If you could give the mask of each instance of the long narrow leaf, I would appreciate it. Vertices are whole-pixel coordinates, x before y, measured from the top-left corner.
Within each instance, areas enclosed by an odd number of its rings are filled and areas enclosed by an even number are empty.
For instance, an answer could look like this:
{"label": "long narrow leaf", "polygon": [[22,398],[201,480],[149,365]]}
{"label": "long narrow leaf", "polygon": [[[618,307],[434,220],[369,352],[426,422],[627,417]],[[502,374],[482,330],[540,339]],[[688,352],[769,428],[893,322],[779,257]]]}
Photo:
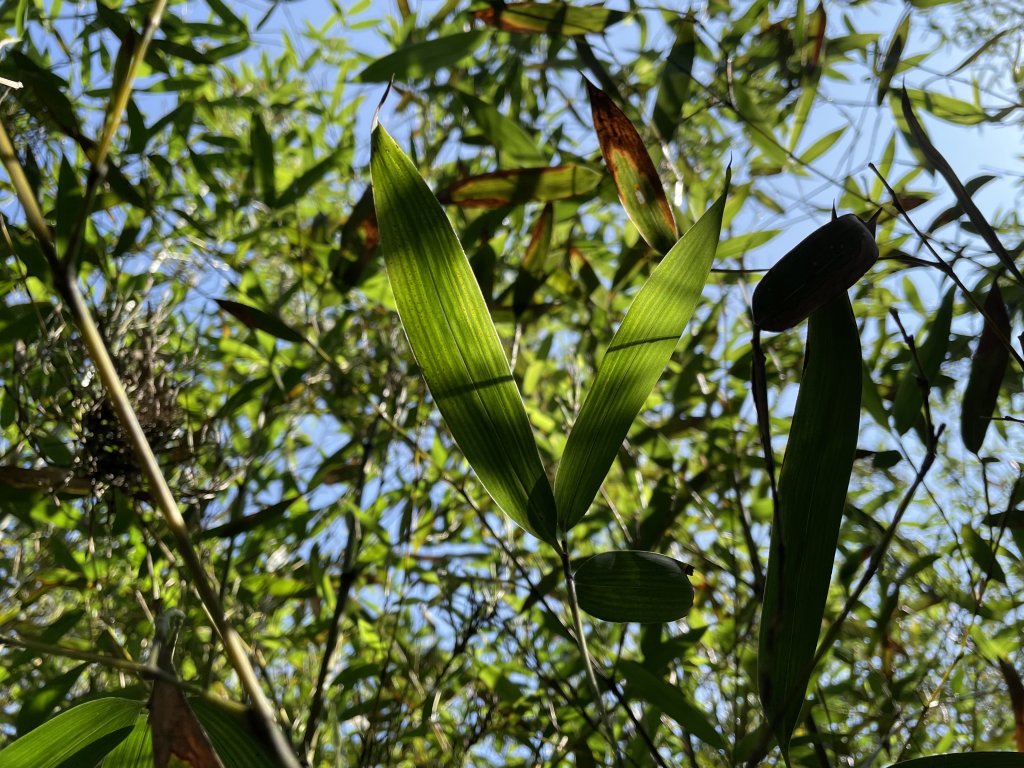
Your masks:
{"label": "long narrow leaf", "polygon": [[142,702],[119,698],[104,698],[85,703],[67,710],[24,736],[0,752],[0,764],[5,768],[53,768],[64,765],[95,765],[129,735],[143,706]]}
{"label": "long narrow leaf", "polygon": [[498,506],[522,527],[549,542],[554,542],[555,510],[551,488],[542,466],[524,406],[479,287],[458,238],[438,202],[409,159],[383,128],[377,125],[372,134],[371,171],[375,204],[386,267],[403,325],[430,391],[456,442]]}
{"label": "long narrow leaf", "polygon": [[592,118],[605,161],[614,179],[620,200],[628,216],[647,243],[659,253],[667,253],[678,240],[678,231],[673,213],[654,165],[638,132],[629,119],[609,96],[586,80],[592,111]]}
{"label": "long narrow leaf", "polygon": [[955,289],[951,288],[945,295],[929,327],[927,336],[918,349],[918,359],[923,370],[919,371],[914,361],[910,361],[898,385],[893,406],[893,423],[898,433],[902,435],[909,430],[920,415],[923,404],[923,393],[918,379],[922,375],[929,385],[933,387],[948,348],[951,327]]}
{"label": "long narrow leaf", "polygon": [[760,632],[759,669],[760,695],[768,722],[785,750],[800,713],[821,626],[856,447],[859,426],[862,372],[861,349],[857,325],[848,296],[844,293],[810,315],[805,364],[779,484],[779,525],[773,526]]}
{"label": "long narrow leaf", "polygon": [[638,293],[610,344],[601,363],[595,380],[569,436],[556,476],[555,492],[560,530],[566,531],[582,519],[598,491],[629,429],[666,366],[686,325],[694,311],[708,276],[718,243],[729,180],[727,173],[724,192],[705,214],[671,249]]}
{"label": "long narrow leaf", "polygon": [[1003,245],[988,221],[974,203],[972,198],[946,159],[931,142],[914,113],[908,93],[904,88],[900,93],[900,102],[902,114],[907,124],[912,141],[932,165],[944,178],[979,233],[1001,262],[1019,282],[1024,283],[1024,277]]}
{"label": "long narrow leaf", "polygon": [[1009,752],[977,752],[972,753],[937,755],[892,764],[889,768],[1024,768],[1024,754]]}
{"label": "long narrow leaf", "polygon": [[998,397],[1009,359],[1009,352],[999,339],[1000,333],[1004,339],[1010,337],[1010,321],[997,280],[993,282],[984,307],[988,319],[983,328],[973,357],[967,386],[963,398],[961,414],[961,432],[964,446],[973,453],[980,453]]}
{"label": "long narrow leaf", "polygon": [[715,748],[724,749],[726,745],[720,733],[720,725],[711,723],[707,715],[692,703],[681,688],[665,681],[635,661],[622,661],[619,666],[630,687],[629,693],[633,693],[659,709],[678,723],[689,733]]}

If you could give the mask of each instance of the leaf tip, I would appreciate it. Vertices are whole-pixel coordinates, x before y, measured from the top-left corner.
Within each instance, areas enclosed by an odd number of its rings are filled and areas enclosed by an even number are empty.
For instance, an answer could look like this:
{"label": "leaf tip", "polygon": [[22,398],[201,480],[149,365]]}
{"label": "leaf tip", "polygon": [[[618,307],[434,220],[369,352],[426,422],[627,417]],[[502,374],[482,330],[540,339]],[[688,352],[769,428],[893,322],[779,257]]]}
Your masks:
{"label": "leaf tip", "polygon": [[379,125],[379,113],[390,93],[394,82],[394,75],[392,75],[388,82],[384,92],[373,114],[371,125],[371,133],[375,133]]}

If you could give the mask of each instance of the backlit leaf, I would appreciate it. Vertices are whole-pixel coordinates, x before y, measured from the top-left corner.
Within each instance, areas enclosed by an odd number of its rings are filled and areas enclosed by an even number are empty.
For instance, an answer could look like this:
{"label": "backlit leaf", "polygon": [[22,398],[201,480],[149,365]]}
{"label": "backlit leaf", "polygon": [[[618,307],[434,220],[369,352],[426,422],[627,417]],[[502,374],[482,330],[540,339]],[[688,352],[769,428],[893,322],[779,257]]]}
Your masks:
{"label": "backlit leaf", "polygon": [[517,169],[489,173],[467,178],[453,184],[437,196],[441,202],[469,208],[475,207],[494,208],[510,205],[518,205],[533,201],[547,202],[589,194],[596,189],[602,178],[601,174],[583,166],[573,165],[565,165],[554,167]]}
{"label": "backlit leaf", "polygon": [[680,16],[674,22],[676,39],[663,66],[654,107],[653,120],[662,140],[669,142],[673,140],[681,120],[684,107],[688,104],[690,89],[692,85],[692,71],[696,48],[695,22],[693,18]]}
{"label": "backlit leaf", "polygon": [[603,156],[615,182],[620,200],[627,214],[645,240],[660,254],[667,253],[677,241],[678,234],[674,216],[658,174],[643,142],[635,127],[617,105],[602,91],[586,80],[592,111],[592,116]]}
{"label": "backlit leaf", "polygon": [[471,55],[491,33],[484,30],[474,30],[407,45],[378,59],[367,66],[356,78],[361,82],[388,82],[392,77],[397,81],[406,81],[433,76],[440,69],[454,66]]}
{"label": "backlit leaf", "polygon": [[523,402],[476,280],[452,226],[413,164],[381,126],[373,130],[371,166],[375,203],[387,271],[405,331],[429,389],[456,442],[498,506],[522,527],[549,542],[555,541],[554,499],[536,447]]}
{"label": "backlit leaf", "polygon": [[275,201],[275,165],[272,139],[260,115],[255,111],[251,117],[250,138],[252,157],[252,170],[261,199],[268,205],[273,205]]}
{"label": "backlit leaf", "polygon": [[603,32],[607,28],[625,17],[626,13],[606,9],[600,5],[576,7],[564,2],[519,2],[503,4],[474,12],[474,16],[485,23],[506,31],[524,33],[540,33],[556,36],[569,36]]}
{"label": "backlit leaf", "polygon": [[667,364],[687,323],[694,312],[709,273],[718,242],[729,180],[727,173],[724,192],[701,218],[669,251],[637,294],[611,341],[569,436],[556,474],[555,489],[560,530],[566,531],[582,519],[598,491],[628,431]]}
{"label": "backlit leaf", "polygon": [[65,711],[14,742],[0,752],[0,765],[4,768],[55,768],[72,765],[93,766],[130,735],[143,706],[142,702],[120,698],[103,698],[84,703]]}
{"label": "backlit leaf", "polygon": [[474,122],[486,138],[499,152],[503,161],[515,165],[537,166],[548,163],[548,158],[539,150],[533,137],[516,122],[503,114],[495,107],[471,94],[456,90],[455,97],[464,104]]}
{"label": "backlit leaf", "polygon": [[596,618],[612,622],[662,623],[676,620],[686,615],[692,605],[694,593],[688,578],[693,569],[674,559],[655,553],[636,550],[599,553],[587,559],[579,566],[574,575],[580,608]]}

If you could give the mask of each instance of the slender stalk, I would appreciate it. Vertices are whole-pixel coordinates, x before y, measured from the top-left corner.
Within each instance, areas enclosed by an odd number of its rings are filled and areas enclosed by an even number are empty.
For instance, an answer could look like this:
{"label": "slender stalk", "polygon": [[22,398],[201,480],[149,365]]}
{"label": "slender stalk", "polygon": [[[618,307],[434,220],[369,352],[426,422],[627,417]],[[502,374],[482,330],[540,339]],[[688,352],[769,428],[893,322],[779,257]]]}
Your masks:
{"label": "slender stalk", "polygon": [[265,727],[280,763],[288,768],[298,768],[299,764],[289,740],[282,729],[248,659],[246,647],[227,619],[217,593],[190,538],[189,531],[129,400],[105,343],[78,286],[73,257],[83,237],[92,202],[104,176],[106,158],[131,90],[132,83],[160,20],[167,0],[157,0],[126,76],[115,95],[101,141],[94,154],[86,201],[67,253],[60,259],[51,233],[6,131],[0,123],[0,161],[5,167],[25,212],[28,226],[35,235],[52,270],[55,288],[68,306],[143,473],[147,478],[155,505],[161,512],[203,604],[224,644],[226,654],[252,704],[254,711]]}
{"label": "slender stalk", "polygon": [[602,722],[605,728],[615,755],[616,764],[621,766],[624,762],[615,737],[608,711],[605,705],[597,679],[587,644],[569,558],[567,541],[563,540],[560,554],[567,587],[569,605],[578,646],[580,650],[586,676],[598,707]]}

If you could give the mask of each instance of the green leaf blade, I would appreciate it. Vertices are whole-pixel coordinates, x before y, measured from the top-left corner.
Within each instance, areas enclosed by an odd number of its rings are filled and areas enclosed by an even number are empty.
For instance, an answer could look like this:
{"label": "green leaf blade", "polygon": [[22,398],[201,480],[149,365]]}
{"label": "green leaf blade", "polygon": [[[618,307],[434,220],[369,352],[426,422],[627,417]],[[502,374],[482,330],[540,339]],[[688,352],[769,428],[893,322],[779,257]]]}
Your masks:
{"label": "green leaf blade", "polygon": [[94,765],[119,744],[130,734],[143,707],[142,702],[119,698],[103,698],[84,703],[65,711],[14,742],[0,752],[0,765],[4,768],[55,768],[65,764]]}
{"label": "green leaf blade", "polygon": [[859,431],[862,372],[861,346],[857,325],[848,296],[844,293],[810,315],[805,365],[779,484],[779,515],[773,530],[761,622],[759,660],[760,693],[767,721],[771,724],[780,744],[785,747],[799,717],[821,626]]}
{"label": "green leaf blade", "polygon": [[454,439],[498,506],[524,529],[551,543],[555,540],[554,499],[538,453],[524,405],[482,295],[456,234],[440,205],[409,159],[380,125],[373,131],[371,165],[375,203],[386,267],[404,329],[430,391]]}
{"label": "green leaf blade", "polygon": [[569,435],[556,475],[555,493],[560,531],[567,531],[582,519],[598,491],[629,429],[661,375],[696,307],[709,274],[718,243],[729,180],[727,175],[724,192],[705,214],[671,249],[636,296],[605,354],[590,392]]}
{"label": "green leaf blade", "polygon": [[922,370],[918,371],[914,361],[910,361],[898,385],[893,406],[893,421],[896,431],[902,435],[912,427],[919,416],[923,405],[923,393],[917,377],[922,375],[929,384],[933,385],[947,351],[949,342],[955,293],[955,288],[950,288],[945,295],[930,326],[927,337],[919,347],[918,356]]}
{"label": "green leaf blade", "polygon": [[681,688],[665,681],[637,662],[628,660],[620,663],[619,668],[632,690],[644,700],[658,708],[692,734],[714,748],[725,749],[726,745],[720,733],[720,726],[711,723],[707,715],[692,703]]}
{"label": "green leaf blade", "polygon": [[1009,360],[1009,352],[998,336],[1008,340],[1011,335],[1010,320],[997,282],[994,280],[985,303],[985,312],[988,317],[982,330],[977,347],[972,359],[968,382],[963,397],[961,413],[961,433],[964,446],[974,454],[980,453],[996,405]]}
{"label": "green leaf blade", "polygon": [[663,623],[676,620],[686,615],[692,605],[694,594],[688,578],[691,569],[681,562],[657,553],[635,550],[600,553],[585,560],[578,568],[574,576],[580,608],[594,617],[611,622]]}
{"label": "green leaf blade", "polygon": [[398,81],[406,81],[432,76],[440,69],[454,66],[472,54],[490,34],[487,30],[476,30],[455,34],[407,45],[370,63],[356,78],[361,83],[386,82],[393,78]]}

